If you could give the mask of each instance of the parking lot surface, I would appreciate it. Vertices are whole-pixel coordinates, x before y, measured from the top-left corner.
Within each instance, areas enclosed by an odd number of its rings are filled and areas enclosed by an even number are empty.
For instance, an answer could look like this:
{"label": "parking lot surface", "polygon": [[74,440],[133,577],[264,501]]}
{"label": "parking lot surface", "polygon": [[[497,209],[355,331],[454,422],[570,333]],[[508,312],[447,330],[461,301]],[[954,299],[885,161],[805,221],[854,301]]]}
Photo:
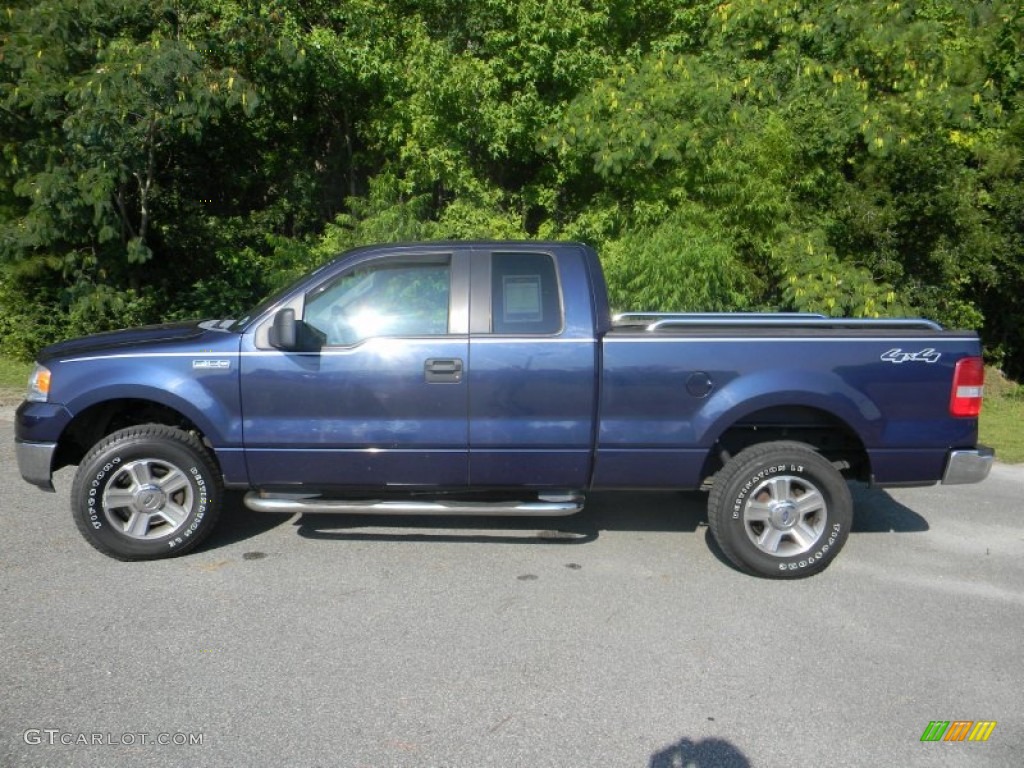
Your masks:
{"label": "parking lot surface", "polygon": [[[77,533],[68,509],[71,470],[59,472],[55,496],[21,482],[14,462],[11,408],[0,410],[0,766],[307,766],[461,768],[492,766],[605,766],[647,768],[778,766],[1019,766],[1024,742],[1024,468],[998,465],[984,485],[886,491],[857,487],[855,530],[837,561],[819,577],[793,582],[765,581],[736,572],[720,557],[704,525],[704,494],[594,494],[584,513],[567,519],[445,520],[256,515],[234,498],[213,538],[193,555],[152,563],[120,563],[94,552]],[[995,721],[987,742],[920,741],[932,721]]]}

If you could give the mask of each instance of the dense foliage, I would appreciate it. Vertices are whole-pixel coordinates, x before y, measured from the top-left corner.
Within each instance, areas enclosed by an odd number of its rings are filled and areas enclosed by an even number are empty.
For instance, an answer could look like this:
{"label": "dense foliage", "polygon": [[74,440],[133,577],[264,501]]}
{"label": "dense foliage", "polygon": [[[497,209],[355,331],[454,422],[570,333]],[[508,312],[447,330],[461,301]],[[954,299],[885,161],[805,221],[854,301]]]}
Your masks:
{"label": "dense foliage", "polygon": [[231,315],[295,273],[349,245],[383,240],[446,237],[531,237],[584,239],[603,254],[616,307],[678,310],[793,309],[865,316],[914,313],[982,331],[990,357],[1017,375],[1024,372],[1024,20],[1019,2],[735,0],[519,0],[269,0],[39,0],[11,3],[0,18],[0,352],[28,356],[43,342],[71,334],[190,315]]}

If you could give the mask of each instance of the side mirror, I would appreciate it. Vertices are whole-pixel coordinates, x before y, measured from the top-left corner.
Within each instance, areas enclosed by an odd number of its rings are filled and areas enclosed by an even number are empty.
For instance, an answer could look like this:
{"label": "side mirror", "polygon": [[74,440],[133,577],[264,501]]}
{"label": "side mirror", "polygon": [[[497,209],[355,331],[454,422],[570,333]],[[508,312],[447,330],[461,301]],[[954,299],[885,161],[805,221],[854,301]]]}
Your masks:
{"label": "side mirror", "polygon": [[298,347],[298,323],[296,319],[295,310],[291,308],[280,309],[275,315],[272,326],[269,330],[268,341],[271,346],[286,351],[295,351]]}

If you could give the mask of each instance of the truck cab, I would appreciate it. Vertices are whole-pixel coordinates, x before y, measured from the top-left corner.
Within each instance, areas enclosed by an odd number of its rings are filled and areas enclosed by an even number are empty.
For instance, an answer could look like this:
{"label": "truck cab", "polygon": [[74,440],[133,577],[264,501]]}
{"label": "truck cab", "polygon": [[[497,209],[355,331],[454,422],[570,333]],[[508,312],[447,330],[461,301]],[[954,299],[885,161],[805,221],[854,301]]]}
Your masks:
{"label": "truck cab", "polygon": [[590,479],[597,400],[599,355],[594,318],[608,313],[603,284],[591,278],[593,252],[580,246],[557,244],[476,244],[365,248],[317,275],[247,327],[240,344],[241,399],[249,484],[265,488],[433,488],[448,489],[521,487],[526,477],[535,488],[586,488]]}

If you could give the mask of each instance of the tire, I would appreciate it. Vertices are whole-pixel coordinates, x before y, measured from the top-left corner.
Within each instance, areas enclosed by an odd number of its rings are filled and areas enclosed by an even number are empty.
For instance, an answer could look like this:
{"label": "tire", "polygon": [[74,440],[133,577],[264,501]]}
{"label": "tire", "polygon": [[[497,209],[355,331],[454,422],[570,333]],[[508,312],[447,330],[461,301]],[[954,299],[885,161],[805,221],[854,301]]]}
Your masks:
{"label": "tire", "polygon": [[824,570],[844,546],[852,524],[853,502],[847,482],[834,466],[809,446],[801,443],[780,441],[752,446],[733,457],[715,478],[708,502],[709,525],[713,536],[727,558],[740,569],[766,578],[789,579],[811,576]]}
{"label": "tire", "polygon": [[77,528],[91,545],[104,554],[119,560],[149,560],[184,554],[199,545],[211,532],[219,515],[223,496],[222,480],[215,460],[196,436],[179,429],[163,425],[146,425],[120,430],[103,439],[82,460],[72,487],[71,506]]}

